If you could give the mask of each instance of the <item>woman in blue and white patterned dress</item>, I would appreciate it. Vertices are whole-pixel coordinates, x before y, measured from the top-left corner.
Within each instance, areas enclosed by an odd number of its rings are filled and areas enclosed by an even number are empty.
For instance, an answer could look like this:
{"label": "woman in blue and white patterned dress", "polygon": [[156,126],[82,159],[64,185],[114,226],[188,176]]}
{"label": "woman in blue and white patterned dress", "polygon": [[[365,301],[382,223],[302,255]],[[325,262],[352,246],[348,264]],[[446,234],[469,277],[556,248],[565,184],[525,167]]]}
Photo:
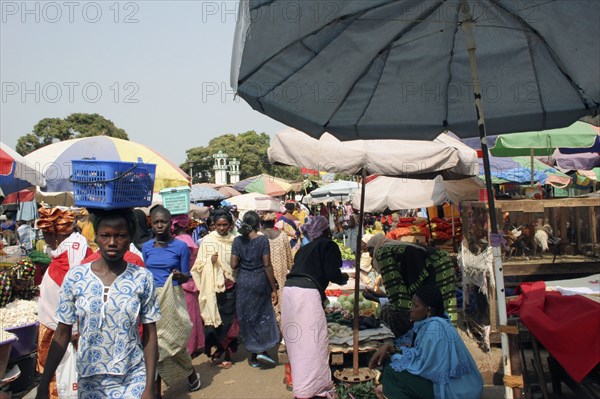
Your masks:
{"label": "woman in blue and white patterned dress", "polygon": [[[57,316],[59,323],[51,345],[45,370],[39,385],[37,398],[48,397],[48,384],[64,354],[72,335],[72,326],[78,322],[80,335],[76,359],[78,378],[78,397],[87,399],[114,398],[154,398],[154,382],[158,347],[155,322],[161,319],[152,274],[147,270],[126,262],[123,257],[129,246],[135,230],[135,220],[130,210],[115,210],[108,212],[97,212],[94,224],[97,242],[102,255],[99,260],[71,268],[65,278],[61,289]],[[141,340],[138,330],[138,318],[144,327]]]}

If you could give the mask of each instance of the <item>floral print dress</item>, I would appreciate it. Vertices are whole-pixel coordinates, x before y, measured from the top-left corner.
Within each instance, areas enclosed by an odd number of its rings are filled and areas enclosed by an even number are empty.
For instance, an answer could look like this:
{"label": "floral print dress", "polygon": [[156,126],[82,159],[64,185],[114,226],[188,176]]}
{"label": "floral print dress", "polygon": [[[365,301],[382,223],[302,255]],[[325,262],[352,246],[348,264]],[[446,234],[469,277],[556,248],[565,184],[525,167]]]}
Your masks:
{"label": "floral print dress", "polygon": [[138,328],[138,317],[142,324],[152,323],[161,319],[152,275],[148,270],[129,264],[124,272],[109,286],[104,286],[101,280],[91,271],[91,263],[71,268],[65,277],[60,293],[59,305],[56,314],[59,321],[65,324],[72,325],[79,321],[80,338],[77,353],[78,397],[87,399],[104,398],[140,398],[146,386],[146,375],[143,349]]}

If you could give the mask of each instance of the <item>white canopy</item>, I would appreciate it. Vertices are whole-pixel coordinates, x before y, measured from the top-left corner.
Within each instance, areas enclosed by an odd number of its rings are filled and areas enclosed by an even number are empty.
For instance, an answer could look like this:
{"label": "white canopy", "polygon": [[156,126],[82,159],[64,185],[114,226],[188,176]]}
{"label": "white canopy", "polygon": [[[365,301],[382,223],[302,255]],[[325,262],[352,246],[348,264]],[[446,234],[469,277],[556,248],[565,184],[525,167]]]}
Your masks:
{"label": "white canopy", "polygon": [[302,203],[308,205],[313,205],[331,202],[337,203],[339,202],[343,202],[351,200],[351,196],[330,196],[314,197],[310,194],[303,196]]}
{"label": "white canopy", "polygon": [[252,210],[256,210],[257,207],[256,202],[256,198],[266,198],[270,197],[264,194],[260,193],[250,192],[252,193],[243,194],[229,198],[226,201],[234,205],[236,205],[241,214],[245,211]]}
{"label": "white canopy", "polygon": [[[367,183],[365,190],[364,212],[383,212],[387,207],[391,210],[410,209],[440,205],[448,201],[455,203],[465,200],[476,200],[479,196],[479,190],[485,187],[482,180],[476,177],[459,180],[445,181],[440,175],[433,180],[397,178],[380,176]],[[360,203],[361,193],[357,191],[354,198],[355,203]]]}
{"label": "white canopy", "polygon": [[311,191],[310,195],[314,198],[327,197],[327,196],[332,197],[339,198],[344,196],[346,197],[352,194],[359,189],[359,185],[357,182],[340,180],[336,182],[323,186]]}
{"label": "white canopy", "polygon": [[300,166],[328,172],[357,174],[364,166],[368,174],[377,174],[387,176],[418,176],[432,178],[437,174],[442,174],[447,180],[477,175],[479,170],[476,152],[461,142],[445,134],[441,135],[433,141],[389,140],[355,140],[342,142],[326,132],[317,140],[292,128],[286,128],[275,135],[268,150],[269,159],[271,163]]}

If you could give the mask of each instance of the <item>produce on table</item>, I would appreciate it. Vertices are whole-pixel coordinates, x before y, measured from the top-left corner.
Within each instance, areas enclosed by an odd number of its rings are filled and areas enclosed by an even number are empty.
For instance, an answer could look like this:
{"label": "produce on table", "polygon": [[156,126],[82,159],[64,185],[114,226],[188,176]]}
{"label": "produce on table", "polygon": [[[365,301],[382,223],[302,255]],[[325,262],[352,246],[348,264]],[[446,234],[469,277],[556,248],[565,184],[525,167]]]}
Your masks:
{"label": "produce on table", "polygon": [[2,328],[11,328],[33,323],[38,320],[38,304],[37,300],[16,300],[7,304],[4,308],[0,308],[0,319],[2,322]]}
{"label": "produce on table", "polygon": [[[353,319],[353,316],[355,297],[354,293],[349,295],[342,295],[338,297],[338,301],[328,305],[325,310],[326,314],[326,318],[328,322],[350,325]],[[359,300],[359,316],[377,316],[378,307],[376,303],[365,298],[360,293]]]}
{"label": "produce on table", "polygon": [[9,340],[16,338],[16,335],[12,333],[5,331],[2,329],[0,329],[0,343],[3,343]]}
{"label": "produce on table", "polygon": [[328,323],[327,325],[328,333],[328,337],[331,338],[335,337],[338,338],[345,338],[349,337],[353,335],[353,329],[349,326],[345,325],[341,325],[337,323]]}
{"label": "produce on table", "polygon": [[342,259],[347,260],[354,260],[356,255],[352,252],[351,248],[347,247],[341,242],[337,240],[334,240],[337,244],[341,252],[342,258]]}

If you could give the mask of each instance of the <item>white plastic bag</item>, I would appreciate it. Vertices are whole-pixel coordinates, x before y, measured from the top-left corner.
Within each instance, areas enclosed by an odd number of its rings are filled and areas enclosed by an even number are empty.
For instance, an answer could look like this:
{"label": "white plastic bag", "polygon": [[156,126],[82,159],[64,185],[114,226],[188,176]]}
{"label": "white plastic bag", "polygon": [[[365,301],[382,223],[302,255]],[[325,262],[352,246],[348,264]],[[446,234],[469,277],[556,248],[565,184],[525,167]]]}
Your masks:
{"label": "white plastic bag", "polygon": [[69,344],[64,356],[56,371],[56,380],[59,399],[77,399],[77,382],[76,359],[76,352],[71,342]]}

